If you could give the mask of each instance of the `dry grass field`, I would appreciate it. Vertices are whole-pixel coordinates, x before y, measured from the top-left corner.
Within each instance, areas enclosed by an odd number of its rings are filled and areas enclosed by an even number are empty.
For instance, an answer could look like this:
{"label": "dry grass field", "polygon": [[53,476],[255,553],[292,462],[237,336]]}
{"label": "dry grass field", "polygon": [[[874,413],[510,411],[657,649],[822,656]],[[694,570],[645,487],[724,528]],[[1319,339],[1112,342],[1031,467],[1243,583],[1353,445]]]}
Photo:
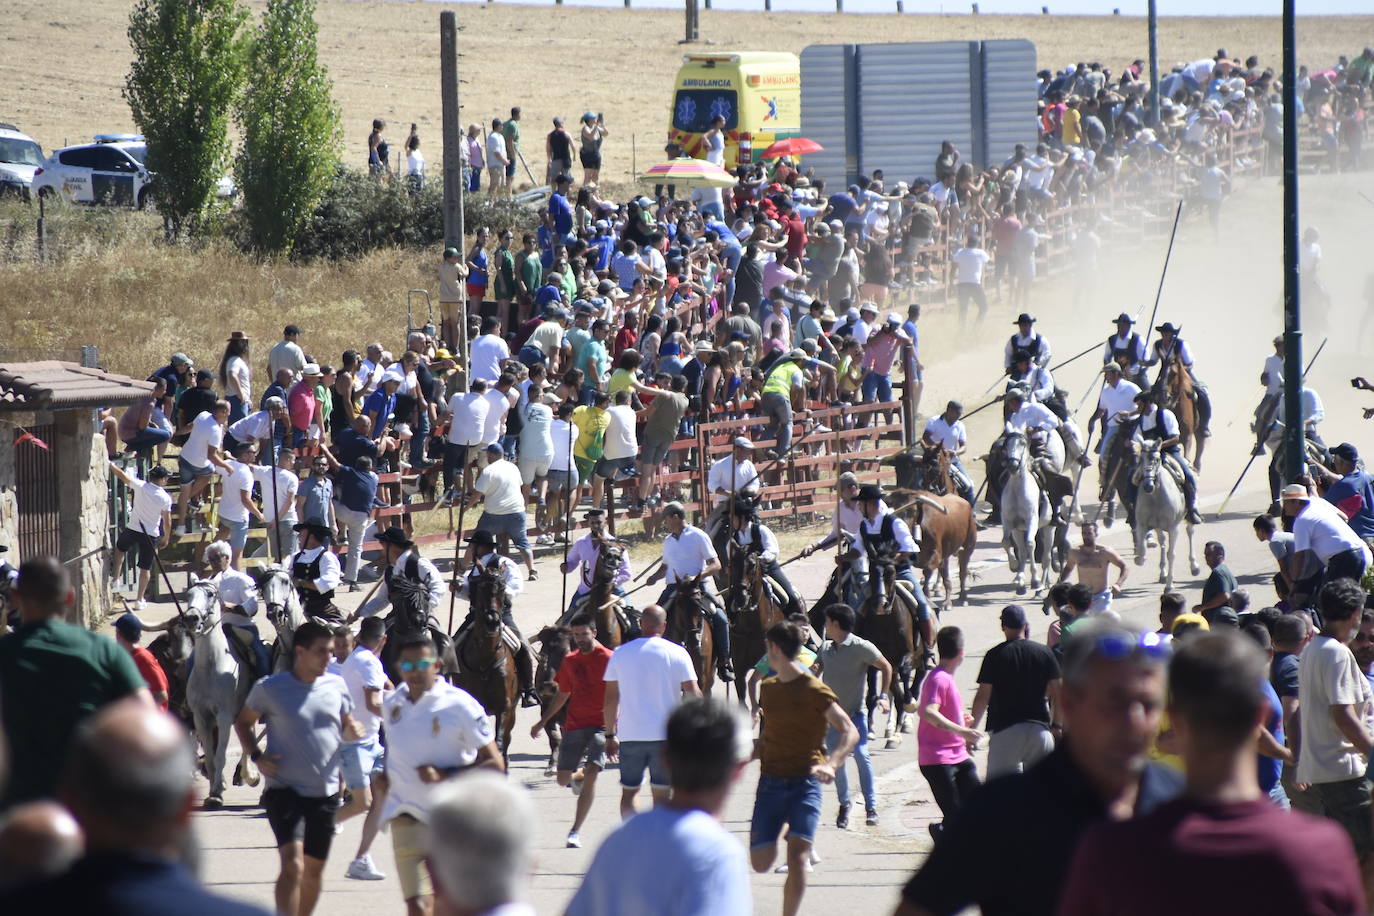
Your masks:
{"label": "dry grass field", "polygon": [[[543,136],[553,115],[574,119],[586,110],[604,111],[612,135],[606,146],[605,179],[624,180],[631,172],[631,137],[635,138],[641,167],[661,152],[673,78],[682,52],[683,16],[677,11],[464,3],[454,5],[460,22],[460,70],[465,122],[487,121],[517,104],[524,108],[527,157],[542,181]],[[129,0],[10,0],[0,38],[0,120],[13,120],[48,148],[84,140],[94,132],[133,129],[120,89],[130,61],[126,33]],[[1146,27],[1142,18],[1104,17],[747,13],[702,10],[700,49],[800,50],[815,43],[1030,38],[1036,45],[1043,68],[1096,59],[1116,71],[1146,52]],[[398,142],[411,122],[418,122],[431,162],[439,157],[438,16],[445,5],[431,2],[366,2],[319,0],[321,59],[329,69],[345,121],[346,154],[361,166],[371,118],[386,117]],[[1219,46],[1239,56],[1257,53],[1265,65],[1279,66],[1279,18],[1165,18],[1160,27],[1161,66],[1213,54]],[[1374,35],[1374,16],[1300,19],[1300,61],[1327,66],[1341,54],[1355,55]],[[249,5],[260,12],[264,0],[251,0]]]}

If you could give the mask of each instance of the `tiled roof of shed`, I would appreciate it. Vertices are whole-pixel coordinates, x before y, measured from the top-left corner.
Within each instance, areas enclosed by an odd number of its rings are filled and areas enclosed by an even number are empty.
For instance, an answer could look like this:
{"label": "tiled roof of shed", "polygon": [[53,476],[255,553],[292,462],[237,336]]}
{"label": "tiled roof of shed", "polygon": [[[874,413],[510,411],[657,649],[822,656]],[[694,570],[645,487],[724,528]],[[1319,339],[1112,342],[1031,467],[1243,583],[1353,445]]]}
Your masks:
{"label": "tiled roof of shed", "polygon": [[64,361],[40,361],[0,365],[0,411],[89,408],[132,404],[152,393],[153,383],[134,379],[121,375]]}

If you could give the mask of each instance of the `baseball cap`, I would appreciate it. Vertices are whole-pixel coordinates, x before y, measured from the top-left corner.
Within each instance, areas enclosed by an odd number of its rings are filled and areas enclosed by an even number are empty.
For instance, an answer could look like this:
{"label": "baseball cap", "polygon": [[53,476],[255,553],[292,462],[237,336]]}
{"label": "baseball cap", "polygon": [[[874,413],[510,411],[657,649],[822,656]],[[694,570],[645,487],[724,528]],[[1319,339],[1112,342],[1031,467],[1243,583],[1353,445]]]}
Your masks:
{"label": "baseball cap", "polygon": [[130,612],[122,615],[115,621],[114,630],[131,642],[138,639],[144,628],[142,621],[134,614]]}
{"label": "baseball cap", "polygon": [[491,443],[486,448],[486,452],[494,454],[504,454],[504,448],[498,443]]}
{"label": "baseball cap", "polygon": [[459,256],[459,250],[453,247],[448,247],[444,249],[443,256],[445,259]]}
{"label": "baseball cap", "polygon": [[1330,454],[1334,457],[1338,457],[1351,463],[1356,463],[1359,459],[1359,455],[1358,451],[1354,445],[1344,441],[1330,450]]}
{"label": "baseball cap", "polygon": [[743,436],[739,436],[734,439],[732,444],[736,447],[752,450],[754,449],[753,441]]}
{"label": "baseball cap", "polygon": [[174,365],[191,365],[192,361],[190,357],[184,353],[181,352],[177,352],[171,355],[170,362]]}
{"label": "baseball cap", "polygon": [[1027,618],[1024,608],[1019,605],[1012,604],[1004,607],[1000,614],[1000,622],[1003,627],[1021,629],[1027,625]]}

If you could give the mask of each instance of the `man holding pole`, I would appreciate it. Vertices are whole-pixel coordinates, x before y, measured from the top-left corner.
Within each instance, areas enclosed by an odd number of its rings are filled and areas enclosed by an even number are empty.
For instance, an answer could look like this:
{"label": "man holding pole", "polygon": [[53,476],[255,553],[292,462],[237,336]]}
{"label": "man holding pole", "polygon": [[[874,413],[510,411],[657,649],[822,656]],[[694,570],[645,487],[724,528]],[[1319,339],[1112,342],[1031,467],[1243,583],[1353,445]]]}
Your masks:
{"label": "man holding pole", "polygon": [[299,487],[299,478],[291,469],[295,461],[294,453],[291,449],[275,448],[275,467],[253,466],[252,472],[262,494],[263,514],[267,528],[268,554],[279,561],[290,554],[296,542],[294,532],[297,519],[296,498]]}
{"label": "man holding pole", "polygon": [[[603,547],[607,539],[605,528],[605,511],[599,508],[593,508],[585,511],[584,518],[588,532],[570,547],[560,568],[564,577],[580,570],[579,581],[571,603],[561,620],[571,618],[580,610],[593,583]],[[612,584],[612,595],[625,595],[624,586],[632,577],[627,551],[622,551],[619,565]]]}
{"label": "man holding pole", "polygon": [[334,594],[343,577],[338,557],[329,547],[331,536],[330,529],[317,522],[307,521],[295,525],[293,530],[301,532],[300,548],[292,557],[289,564],[292,580],[300,596],[307,616],[313,618],[322,618],[336,623],[342,621],[344,615],[333,603]]}
{"label": "man holding pole", "polygon": [[172,499],[163,486],[170,473],[161,465],[155,465],[149,470],[146,482],[113,462],[109,464],[112,474],[134,491],[134,499],[127,525],[123,527],[116,541],[111,570],[116,577],[122,569],[126,552],[133,552],[136,564],[139,570],[133,605],[136,611],[145,607],[144,596],[153,567],[156,550],[167,544],[170,535]]}

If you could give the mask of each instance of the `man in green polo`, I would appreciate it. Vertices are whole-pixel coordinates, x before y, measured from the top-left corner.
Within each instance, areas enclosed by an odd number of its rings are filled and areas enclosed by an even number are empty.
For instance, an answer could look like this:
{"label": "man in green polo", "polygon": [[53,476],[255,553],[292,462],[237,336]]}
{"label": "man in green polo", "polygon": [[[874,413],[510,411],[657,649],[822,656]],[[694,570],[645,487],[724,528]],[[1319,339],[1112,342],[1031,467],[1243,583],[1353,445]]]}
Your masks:
{"label": "man in green polo", "polygon": [[793,416],[806,416],[804,407],[807,376],[803,368],[809,363],[805,351],[798,348],[792,350],[769,370],[764,382],[760,399],[760,411],[770,421],[764,432],[764,438],[774,438],[776,442],[775,449],[769,453],[772,457],[785,456],[791,449]]}

